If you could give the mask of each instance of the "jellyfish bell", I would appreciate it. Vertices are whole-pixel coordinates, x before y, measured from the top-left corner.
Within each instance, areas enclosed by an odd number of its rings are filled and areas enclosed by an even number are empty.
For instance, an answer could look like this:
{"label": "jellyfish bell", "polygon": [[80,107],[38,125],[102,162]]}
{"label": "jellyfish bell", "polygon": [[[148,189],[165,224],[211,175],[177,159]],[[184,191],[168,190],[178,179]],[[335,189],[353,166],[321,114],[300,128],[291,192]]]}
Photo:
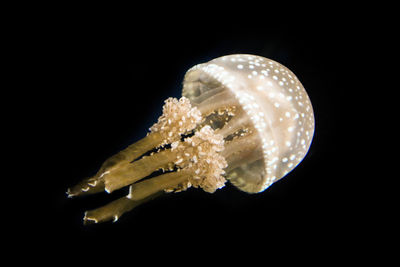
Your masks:
{"label": "jellyfish bell", "polygon": [[[310,146],[314,132],[314,116],[310,100],[302,84],[290,70],[275,61],[256,55],[238,54],[220,57],[191,68],[184,77],[181,99],[168,98],[165,102],[163,113],[155,124],[151,127],[148,135],[107,160],[96,174],[71,188],[67,192],[70,197],[104,191],[109,193],[125,186],[131,187],[128,195],[105,206],[85,213],[84,222],[89,223],[116,220],[124,213],[159,194],[159,192],[178,192],[191,187],[198,187],[211,193],[224,186],[227,179],[240,190],[250,193],[261,192],[291,171],[303,160]],[[140,181],[160,169],[164,171],[160,176]]]}
{"label": "jellyfish bell", "polygon": [[228,166],[227,178],[236,186],[242,190],[250,193],[261,192],[273,183],[283,177],[297,166],[305,156],[310,146],[314,131],[314,116],[310,100],[303,86],[295,75],[286,67],[272,60],[258,56],[241,54],[220,57],[203,64],[196,65],[187,72],[184,79],[182,95],[190,99],[194,106],[198,106],[202,110],[206,109],[204,102],[212,103],[214,99],[223,105],[228,102],[239,108],[243,114],[241,120],[235,119],[225,129],[242,130],[247,127],[247,131],[257,133],[255,149],[251,154],[245,153],[246,146],[235,146],[236,153],[243,154],[238,163]]}

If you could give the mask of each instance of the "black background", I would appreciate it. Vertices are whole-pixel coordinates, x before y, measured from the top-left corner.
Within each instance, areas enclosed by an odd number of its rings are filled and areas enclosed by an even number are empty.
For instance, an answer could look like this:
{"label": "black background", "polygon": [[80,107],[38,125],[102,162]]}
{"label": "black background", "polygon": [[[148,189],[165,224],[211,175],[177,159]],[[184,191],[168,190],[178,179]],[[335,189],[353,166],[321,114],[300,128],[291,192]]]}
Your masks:
{"label": "black background", "polygon": [[[39,19],[39,24],[27,25],[28,61],[34,69],[38,89],[31,95],[37,99],[31,109],[34,117],[28,127],[35,139],[36,150],[44,154],[32,171],[33,175],[28,179],[37,179],[34,199],[39,201],[35,208],[28,208],[30,223],[21,221],[31,248],[40,239],[46,246],[46,253],[53,254],[71,264],[82,261],[95,264],[105,261],[112,262],[126,258],[131,265],[145,257],[151,263],[159,259],[168,262],[179,262],[186,256],[205,261],[210,258],[266,259],[277,252],[301,251],[305,259],[317,254],[332,258],[333,254],[348,255],[353,253],[353,244],[365,238],[363,225],[360,221],[361,212],[371,203],[362,193],[362,177],[354,173],[352,152],[358,148],[352,130],[362,123],[356,119],[360,111],[350,100],[360,97],[363,87],[351,77],[357,74],[365,61],[363,44],[375,37],[367,34],[371,25],[352,17],[351,11],[327,12],[324,8],[304,14],[295,8],[292,13],[258,12],[253,16],[236,16],[249,10],[225,11],[224,16],[216,12],[202,12],[188,14],[184,12],[154,14],[150,11],[137,8],[132,14],[120,16],[116,13],[98,13],[88,10],[82,13],[53,14]],[[165,196],[143,205],[122,216],[118,222],[87,226],[81,225],[84,211],[101,206],[125,194],[123,190],[110,195],[102,194],[73,199],[66,198],[66,189],[86,177],[95,173],[105,159],[142,137],[161,114],[162,102],[168,97],[180,97],[182,77],[190,67],[217,57],[236,53],[255,54],[276,60],[291,69],[302,82],[310,97],[315,113],[316,127],[313,142],[307,157],[294,171],[262,193],[251,195],[241,192],[229,184],[212,195],[197,189]],[[40,253],[34,256],[42,259]]]}

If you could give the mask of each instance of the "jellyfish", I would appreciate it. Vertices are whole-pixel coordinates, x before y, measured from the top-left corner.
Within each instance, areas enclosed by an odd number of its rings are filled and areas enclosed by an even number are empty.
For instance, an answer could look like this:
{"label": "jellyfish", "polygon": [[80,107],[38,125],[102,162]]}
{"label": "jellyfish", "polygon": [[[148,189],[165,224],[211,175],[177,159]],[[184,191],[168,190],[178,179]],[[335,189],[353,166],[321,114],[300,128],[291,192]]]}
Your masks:
{"label": "jellyfish", "polygon": [[190,68],[184,77],[181,99],[171,98],[165,100],[162,114],[151,128],[146,136],[106,160],[94,176],[85,179],[67,190],[68,198],[106,191],[108,193],[129,186],[129,194],[100,208],[84,212],[84,224],[116,221],[125,213],[165,192],[181,192],[191,187],[200,188],[207,192],[212,193],[224,187],[227,181],[240,190],[249,193],[260,193],[293,170],[305,157],[311,144],[314,133],[314,115],[310,100],[303,86],[293,72],[276,61],[259,56],[247,54],[234,54],[220,57]]}

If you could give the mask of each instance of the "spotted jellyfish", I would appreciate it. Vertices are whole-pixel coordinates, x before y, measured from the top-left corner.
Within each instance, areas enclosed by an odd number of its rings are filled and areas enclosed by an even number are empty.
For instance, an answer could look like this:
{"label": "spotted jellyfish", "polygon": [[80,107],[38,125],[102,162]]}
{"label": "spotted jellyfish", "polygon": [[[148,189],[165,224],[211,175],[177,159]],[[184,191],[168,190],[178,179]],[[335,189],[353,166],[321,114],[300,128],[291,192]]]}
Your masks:
{"label": "spotted jellyfish", "polygon": [[[293,170],[304,158],[311,144],[314,132],[314,115],[310,100],[303,86],[293,72],[279,63],[260,56],[244,54],[235,54],[217,58],[205,63],[197,65],[188,70],[184,78],[181,99],[168,98],[163,107],[163,112],[145,137],[106,160],[95,175],[68,189],[67,194],[72,197],[105,191],[109,193],[129,185],[128,195],[99,208],[85,212],[84,223],[97,223],[111,220],[116,221],[126,212],[164,192],[180,192],[192,187],[201,188],[210,194],[225,186],[226,180],[242,191],[249,193],[260,193]],[[158,172],[158,176],[147,177]]]}

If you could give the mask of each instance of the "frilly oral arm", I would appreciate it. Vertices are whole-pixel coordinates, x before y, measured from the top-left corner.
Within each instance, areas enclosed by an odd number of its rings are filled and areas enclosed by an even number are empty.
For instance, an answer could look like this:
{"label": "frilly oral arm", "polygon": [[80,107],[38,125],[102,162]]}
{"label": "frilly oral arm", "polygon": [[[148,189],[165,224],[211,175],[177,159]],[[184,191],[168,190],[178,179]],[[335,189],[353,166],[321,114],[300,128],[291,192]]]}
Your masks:
{"label": "frilly oral arm", "polygon": [[[182,135],[191,131],[200,125],[202,118],[201,114],[196,108],[192,108],[189,101],[184,97],[179,100],[170,98],[166,100],[163,110],[163,115],[159,118],[158,122],[151,127],[151,132],[147,137],[132,145],[105,162],[95,178],[86,179],[68,192],[71,195],[83,194],[92,190],[92,193],[104,190],[110,193],[127,185],[131,185],[129,195],[100,208],[85,212],[84,223],[96,223],[109,220],[117,220],[120,216],[154,195],[164,191],[180,191],[185,190],[191,186],[200,187],[209,192],[213,192],[224,185],[226,181],[222,175],[224,174],[223,168],[227,166],[225,159],[218,154],[224,149],[223,136],[215,134],[211,127],[206,125],[197,130],[194,135],[181,141]],[[158,169],[175,169],[175,171],[167,173],[139,182],[142,179],[148,176]],[[166,148],[150,154],[132,162],[136,158],[145,152],[166,144],[171,144],[171,148]],[[74,194],[75,190],[79,194]]]}
{"label": "frilly oral arm", "polygon": [[[106,191],[111,192],[127,184],[123,180],[114,185],[112,181],[117,181],[122,170],[131,169],[130,163],[145,153],[153,149],[180,139],[181,135],[194,129],[202,119],[201,113],[195,108],[191,107],[190,101],[183,96],[180,100],[173,98],[168,98],[163,107],[163,112],[158,121],[150,128],[151,132],[147,136],[111,157],[105,161],[98,172],[92,177],[86,179],[74,186],[68,189],[67,193],[69,197],[95,193]],[[141,173],[142,169],[137,172]],[[143,161],[137,164],[144,163]],[[156,169],[158,166],[154,166]]]}
{"label": "frilly oral arm", "polygon": [[148,151],[160,145],[163,140],[163,136],[158,133],[150,133],[145,137],[109,158],[102,165],[99,171],[92,177],[85,179],[76,185],[68,189],[67,193],[69,197],[73,197],[81,195],[92,194],[104,191],[105,190],[104,177],[105,175],[113,173],[118,170],[124,168],[130,164],[134,160]]}

